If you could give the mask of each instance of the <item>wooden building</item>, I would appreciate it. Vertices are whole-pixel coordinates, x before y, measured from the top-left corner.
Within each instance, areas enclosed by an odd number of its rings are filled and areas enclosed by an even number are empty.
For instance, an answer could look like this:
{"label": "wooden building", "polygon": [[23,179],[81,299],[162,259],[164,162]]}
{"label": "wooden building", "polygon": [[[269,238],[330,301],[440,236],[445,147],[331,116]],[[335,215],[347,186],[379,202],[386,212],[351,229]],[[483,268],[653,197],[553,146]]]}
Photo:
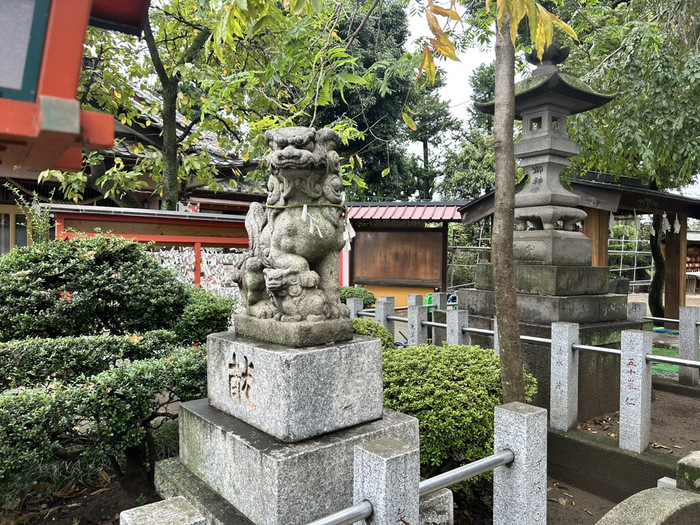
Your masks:
{"label": "wooden building", "polygon": [[462,203],[450,202],[393,202],[389,203],[347,203],[351,223],[356,233],[351,251],[344,250],[341,256],[341,285],[348,286],[358,285],[367,288],[377,296],[395,296],[397,306],[406,306],[408,294],[426,295],[436,290],[446,291],[447,285],[447,224],[460,221],[459,207]]}

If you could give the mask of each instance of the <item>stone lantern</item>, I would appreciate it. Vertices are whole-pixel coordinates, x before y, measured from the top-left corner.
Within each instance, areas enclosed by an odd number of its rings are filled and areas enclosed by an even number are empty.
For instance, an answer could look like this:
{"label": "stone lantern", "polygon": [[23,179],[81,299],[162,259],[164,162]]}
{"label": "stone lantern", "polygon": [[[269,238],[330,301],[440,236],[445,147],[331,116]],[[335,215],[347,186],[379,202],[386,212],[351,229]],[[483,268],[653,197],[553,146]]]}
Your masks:
{"label": "stone lantern", "polygon": [[[531,76],[515,85],[515,116],[523,122],[521,140],[515,144],[515,155],[529,177],[529,182],[515,198],[515,215],[514,254],[516,261],[528,264],[561,265],[591,265],[591,239],[576,231],[576,224],[586,219],[586,212],[577,208],[580,198],[560,184],[561,171],[570,164],[569,158],[579,153],[578,145],[567,137],[566,124],[567,116],[600,107],[616,96],[597,93],[576,78],[560,72],[558,65],[566,59],[570,50],[554,42],[544,52],[541,63],[534,53],[527,57],[529,62],[537,66]],[[477,109],[493,114],[494,103],[477,104]]]}
{"label": "stone lantern", "polygon": [[[580,197],[560,184],[561,172],[579,151],[578,145],[568,138],[566,128],[567,116],[602,106],[616,97],[595,92],[578,79],[561,72],[558,66],[568,55],[568,48],[562,48],[555,42],[544,52],[541,63],[535,56],[527,57],[536,67],[531,76],[515,85],[515,115],[523,122],[521,139],[515,144],[515,155],[528,176],[528,183],[515,197],[514,276],[521,336],[550,339],[552,323],[577,323],[579,344],[588,345],[619,345],[621,330],[642,329],[644,321],[627,317],[627,295],[609,293],[609,268],[591,266],[592,241],[575,227],[586,218],[586,213],[578,208]],[[578,415],[581,420],[619,409],[619,362],[601,354],[580,353]],[[458,291],[458,308],[468,310],[470,327],[493,330],[495,313],[493,264],[478,264],[475,273],[475,289]],[[538,391],[532,402],[537,406],[550,407],[550,394],[557,384],[551,385],[551,344],[527,340],[522,346],[525,369],[538,379]],[[487,348],[495,343],[486,336],[472,335],[471,343]],[[483,112],[494,113],[494,102],[476,105]]]}

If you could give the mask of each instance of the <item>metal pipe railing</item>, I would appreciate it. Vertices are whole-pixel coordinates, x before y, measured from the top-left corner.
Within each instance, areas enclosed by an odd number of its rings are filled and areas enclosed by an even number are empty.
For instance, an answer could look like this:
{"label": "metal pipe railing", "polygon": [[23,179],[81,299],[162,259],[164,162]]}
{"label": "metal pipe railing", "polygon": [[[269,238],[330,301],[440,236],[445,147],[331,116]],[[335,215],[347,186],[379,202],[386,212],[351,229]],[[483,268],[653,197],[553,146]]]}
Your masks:
{"label": "metal pipe railing", "polygon": [[483,329],[467,327],[468,328],[462,328],[462,331],[466,333],[471,333],[485,335],[494,335],[494,331],[492,330]]}
{"label": "metal pipe railing", "polygon": [[332,514],[309,523],[306,525],[350,525],[362,519],[370,518],[373,513],[373,508],[370,502],[366,500],[362,502]]}
{"label": "metal pipe railing", "polygon": [[429,321],[422,321],[421,324],[423,326],[446,329],[448,324]]}
{"label": "metal pipe railing", "polygon": [[492,470],[500,466],[507,465],[513,462],[514,458],[514,454],[509,448],[487,457],[430,478],[419,483],[419,495],[423,496],[466,480]]}
{"label": "metal pipe railing", "polygon": [[646,316],[642,318],[644,319],[654,321],[663,322],[674,323],[678,324],[680,322],[679,319],[667,318],[659,317],[647,316]]}
{"label": "metal pipe railing", "polygon": [[670,357],[647,354],[646,357],[647,361],[667,364],[684,366],[694,368],[700,369],[700,361],[690,360],[683,359]]}
{"label": "metal pipe railing", "polygon": [[601,347],[597,346],[585,345],[575,344],[571,346],[575,350],[581,350],[590,351],[607,354],[616,355],[621,356],[621,350],[617,349]]}
{"label": "metal pipe railing", "polygon": [[404,317],[388,315],[387,317],[386,315],[386,319],[390,321],[395,321],[408,323],[408,319]]}
{"label": "metal pipe railing", "polygon": [[546,338],[537,337],[531,336],[520,336],[521,341],[537,343],[551,344],[553,340]]}
{"label": "metal pipe railing", "polygon": [[[423,496],[451,486],[495,469],[500,466],[508,465],[514,461],[514,453],[509,449],[505,449],[492,455],[422,481],[419,484],[419,497]],[[349,525],[361,519],[371,518],[373,512],[372,503],[365,501],[309,523],[306,525]]]}

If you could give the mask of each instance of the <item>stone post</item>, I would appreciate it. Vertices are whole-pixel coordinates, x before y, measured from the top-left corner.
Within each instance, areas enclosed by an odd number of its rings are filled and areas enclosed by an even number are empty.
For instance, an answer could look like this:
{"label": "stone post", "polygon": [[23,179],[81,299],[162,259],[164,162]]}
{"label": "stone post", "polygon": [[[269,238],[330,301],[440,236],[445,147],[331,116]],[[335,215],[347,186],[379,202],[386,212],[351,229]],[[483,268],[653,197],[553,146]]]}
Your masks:
{"label": "stone post", "polygon": [[685,490],[700,493],[700,451],[695,451],[680,459],[677,463],[676,487]]}
{"label": "stone post", "polygon": [[648,449],[650,440],[651,412],[652,377],[651,363],[647,362],[646,355],[652,354],[652,347],[653,333],[649,331],[628,330],[622,332],[621,346],[620,377],[620,416],[619,445],[621,449],[641,453]]}
{"label": "stone post", "polygon": [[550,398],[550,426],[558,430],[567,432],[576,426],[578,410],[578,393],[579,361],[578,351],[573,349],[573,345],[579,343],[579,324],[558,322],[552,324],[551,335]]}
{"label": "stone post", "polygon": [[432,306],[434,310],[446,310],[447,306],[447,300],[448,294],[444,292],[433,292]]}
{"label": "stone post", "polygon": [[[434,292],[432,300],[432,315],[428,314],[431,321],[438,323],[447,323],[446,319],[447,301],[448,294],[444,292]],[[442,345],[446,340],[446,328],[432,327],[430,331],[432,343],[435,345]]]}
{"label": "stone post", "polygon": [[[700,308],[696,307],[680,307],[679,320],[679,357],[683,359],[696,361],[700,358],[699,353],[700,343],[698,322],[700,321]],[[696,368],[684,367],[679,367],[679,383],[688,386],[697,386],[699,378],[699,370]]]}
{"label": "stone post", "polygon": [[359,312],[363,310],[363,298],[346,298],[346,305],[350,311],[350,318],[353,319],[359,316]]}
{"label": "stone post", "polygon": [[627,307],[627,312],[628,318],[642,318],[646,317],[647,313],[647,307],[646,303],[640,302],[628,302]]}
{"label": "stone post", "polygon": [[455,345],[463,345],[470,344],[470,339],[469,334],[464,332],[464,329],[468,328],[468,310],[451,309],[446,311],[446,319],[447,329],[446,340],[448,344]]}
{"label": "stone post", "polygon": [[388,316],[395,316],[395,298],[393,297],[381,296],[375,304],[375,320],[386,328],[393,338],[395,335],[395,322],[387,319]]}
{"label": "stone post", "polygon": [[515,459],[509,466],[500,467],[494,470],[493,495],[493,525],[545,525],[547,521],[546,513],[547,505],[547,410],[522,403],[514,402],[496,407],[494,417],[494,451],[509,449],[514,453]]}
{"label": "stone post", "polygon": [[418,447],[405,444],[390,438],[382,438],[354,448],[354,504],[367,500],[373,505],[373,516],[368,520],[362,520],[357,523],[376,525],[394,525],[398,524],[419,525],[419,495],[420,463]]}
{"label": "stone post", "polygon": [[494,345],[493,349],[495,354],[498,355],[500,354],[499,342],[498,333],[498,322],[496,317],[494,315],[494,325],[493,329],[494,333],[493,338],[493,345]]}
{"label": "stone post", "polygon": [[408,298],[408,344],[411,346],[416,346],[427,343],[428,333],[427,326],[422,325],[422,322],[427,321],[428,306],[422,306],[423,297],[419,294],[410,294]]}

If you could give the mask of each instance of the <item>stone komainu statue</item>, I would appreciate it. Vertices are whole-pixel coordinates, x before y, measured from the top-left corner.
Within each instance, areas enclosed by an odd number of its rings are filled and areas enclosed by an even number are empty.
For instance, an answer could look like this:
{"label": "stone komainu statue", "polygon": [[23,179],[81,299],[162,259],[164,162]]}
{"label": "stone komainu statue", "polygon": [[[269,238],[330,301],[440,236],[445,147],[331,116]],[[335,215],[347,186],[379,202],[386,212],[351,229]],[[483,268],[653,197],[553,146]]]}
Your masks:
{"label": "stone komainu statue", "polygon": [[266,210],[260,203],[252,203],[246,219],[246,227],[250,241],[249,255],[239,265],[235,277],[243,296],[247,314],[257,318],[284,321],[320,321],[349,317],[348,309],[340,302],[338,281],[339,265],[339,253],[345,243],[346,215],[342,192],[343,184],[339,172],[339,156],[335,150],[340,142],[340,135],[329,129],[293,127],[267,131],[266,140],[272,151],[268,158],[270,173]]}

